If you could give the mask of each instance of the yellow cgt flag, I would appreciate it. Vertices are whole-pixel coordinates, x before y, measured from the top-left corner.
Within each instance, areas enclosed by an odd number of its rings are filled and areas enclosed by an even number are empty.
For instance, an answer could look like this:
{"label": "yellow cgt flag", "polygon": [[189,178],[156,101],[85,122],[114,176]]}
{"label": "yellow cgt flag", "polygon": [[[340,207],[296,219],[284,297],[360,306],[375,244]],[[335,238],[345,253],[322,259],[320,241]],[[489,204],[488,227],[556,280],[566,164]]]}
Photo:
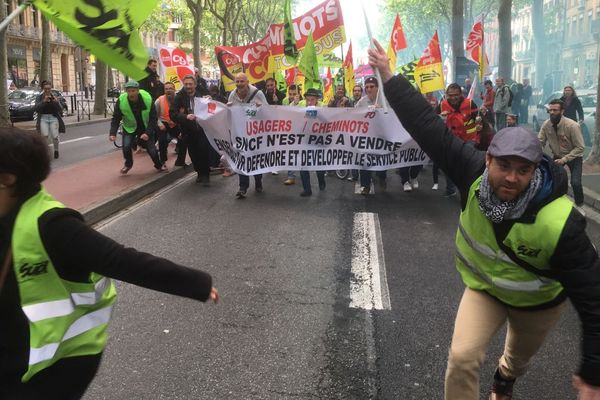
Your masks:
{"label": "yellow cgt flag", "polygon": [[417,85],[422,93],[427,93],[439,90],[444,90],[443,66],[442,61],[438,35],[437,31],[436,31],[429,44],[418,62],[414,72],[414,78]]}
{"label": "yellow cgt flag", "polygon": [[158,0],[98,0],[92,1],[70,0],[34,0],[33,4],[62,31],[68,35],[71,39],[90,52],[94,53],[103,62],[117,69],[136,80],[144,78],[147,74],[144,70],[149,56],[139,34],[139,28],[156,6]]}

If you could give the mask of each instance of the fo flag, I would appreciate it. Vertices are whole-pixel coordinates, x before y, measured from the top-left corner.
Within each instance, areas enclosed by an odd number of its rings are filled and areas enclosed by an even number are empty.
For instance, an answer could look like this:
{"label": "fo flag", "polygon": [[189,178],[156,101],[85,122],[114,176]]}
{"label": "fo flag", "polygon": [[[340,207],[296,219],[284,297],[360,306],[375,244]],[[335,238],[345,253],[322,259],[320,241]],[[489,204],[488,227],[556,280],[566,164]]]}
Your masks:
{"label": "fo flag", "polygon": [[148,59],[148,54],[139,34],[139,27],[156,6],[158,0],[89,0],[85,1],[77,0],[36,0],[32,3],[62,31],[81,46],[98,57],[102,61],[136,80],[144,78],[147,74],[144,70]]}
{"label": "fo flag", "polygon": [[390,42],[388,47],[387,54],[390,60],[390,68],[393,72],[396,68],[397,56],[398,51],[407,47],[406,41],[403,30],[399,15],[397,13],[391,35]]}
{"label": "fo flag", "polygon": [[443,75],[443,67],[438,35],[437,31],[436,31],[429,44],[418,62],[414,73],[414,77],[417,85],[422,93],[428,93],[438,90],[442,90],[445,88]]}

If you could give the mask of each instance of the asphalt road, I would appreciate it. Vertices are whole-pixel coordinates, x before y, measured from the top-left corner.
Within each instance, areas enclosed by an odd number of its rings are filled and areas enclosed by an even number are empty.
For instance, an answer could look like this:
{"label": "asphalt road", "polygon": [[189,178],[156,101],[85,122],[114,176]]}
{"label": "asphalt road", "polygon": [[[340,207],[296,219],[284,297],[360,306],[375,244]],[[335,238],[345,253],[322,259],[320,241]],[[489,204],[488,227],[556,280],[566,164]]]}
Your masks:
{"label": "asphalt road", "polygon": [[[387,191],[366,197],[355,194],[354,184],[328,176],[326,190],[319,193],[313,176],[313,197],[299,198],[300,185],[282,186],[284,175],[265,177],[265,193],[258,194],[251,190],[246,200],[236,200],[237,178],[214,176],[211,188],[204,188],[188,178],[100,227],[101,232],[123,243],[211,273],[223,299],[218,305],[200,303],[118,282],[119,297],[103,364],[85,399],[412,399],[427,400],[443,398],[444,373],[455,313],[464,287],[452,262],[454,236],[459,209],[458,199],[441,198],[441,192],[431,192],[431,169],[422,172],[420,189],[412,193],[402,193],[399,176],[391,174]],[[571,306],[532,363],[531,369],[516,385],[516,398],[555,400],[576,399],[570,381],[577,364],[579,348],[579,323]],[[349,307],[354,295],[351,286],[359,281],[354,273],[353,255],[357,252],[355,221],[356,213],[368,213],[380,225],[380,231],[367,246],[377,248],[383,295],[389,301],[387,309],[371,310]],[[502,347],[503,333],[492,343],[482,374],[482,397],[487,390]],[[599,226],[592,222],[588,230],[595,244],[600,238]]]}
{"label": "asphalt road", "polygon": [[98,156],[115,151],[121,151],[108,141],[108,135],[110,128],[110,122],[102,121],[80,126],[67,126],[66,133],[60,135],[60,142],[59,149],[60,155],[59,159],[52,160],[52,168],[57,169]]}

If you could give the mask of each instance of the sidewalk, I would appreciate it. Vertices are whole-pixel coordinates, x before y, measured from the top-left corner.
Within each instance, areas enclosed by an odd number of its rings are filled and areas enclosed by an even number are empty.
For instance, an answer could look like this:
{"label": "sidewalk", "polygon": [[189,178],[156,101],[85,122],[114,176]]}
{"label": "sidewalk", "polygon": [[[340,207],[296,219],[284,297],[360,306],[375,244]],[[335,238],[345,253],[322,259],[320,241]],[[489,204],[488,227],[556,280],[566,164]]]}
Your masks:
{"label": "sidewalk", "polygon": [[169,147],[168,172],[157,172],[146,152],[134,154],[134,165],[127,175],[121,175],[119,171],[123,165],[123,157],[122,152],[115,152],[88,160],[63,168],[53,171],[47,180],[43,184],[47,191],[68,207],[75,209],[82,213],[87,223],[91,225],[114,214],[180,178],[194,171],[191,167],[173,167],[176,157],[173,153],[173,146]]}
{"label": "sidewalk", "polygon": [[[64,122],[66,127],[79,126],[92,124],[111,120],[111,115],[107,115],[106,119],[103,115],[91,115],[89,120],[87,115],[78,121],[77,120],[77,114],[73,115],[69,115],[62,118]],[[36,125],[36,121],[35,120],[31,121],[24,121],[14,122],[14,126],[26,130],[35,130]]]}

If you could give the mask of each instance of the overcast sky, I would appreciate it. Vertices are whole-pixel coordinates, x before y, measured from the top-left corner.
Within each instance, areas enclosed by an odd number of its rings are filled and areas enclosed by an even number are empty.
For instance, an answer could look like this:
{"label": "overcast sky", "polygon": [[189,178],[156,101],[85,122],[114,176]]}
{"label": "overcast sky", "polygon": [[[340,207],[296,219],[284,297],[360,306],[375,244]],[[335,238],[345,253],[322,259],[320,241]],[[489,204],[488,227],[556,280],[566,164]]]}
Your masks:
{"label": "overcast sky", "polygon": [[[353,54],[355,66],[359,64],[361,60],[366,62],[366,47],[359,45],[369,43],[364,39],[368,36],[361,5],[363,3],[367,14],[373,35],[377,37],[379,15],[380,17],[379,8],[383,0],[340,0],[344,20],[347,42],[351,39],[353,44]],[[292,16],[293,18],[306,12],[322,2],[324,0],[299,0],[296,4],[296,6]],[[344,47],[344,52],[347,52],[347,43]],[[383,43],[384,47],[388,44]],[[340,52],[338,49],[336,53]]]}

